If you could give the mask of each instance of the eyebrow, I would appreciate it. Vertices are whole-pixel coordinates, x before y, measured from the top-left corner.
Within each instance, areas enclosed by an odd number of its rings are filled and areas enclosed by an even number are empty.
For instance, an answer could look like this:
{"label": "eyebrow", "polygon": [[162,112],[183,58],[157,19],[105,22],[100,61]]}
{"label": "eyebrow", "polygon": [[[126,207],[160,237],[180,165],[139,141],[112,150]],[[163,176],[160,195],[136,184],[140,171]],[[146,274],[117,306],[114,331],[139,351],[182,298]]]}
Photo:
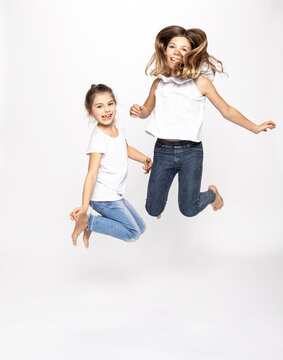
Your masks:
{"label": "eyebrow", "polygon": [[[185,47],[189,48],[189,46],[187,45],[183,45],[180,47]],[[176,45],[176,44],[172,42],[168,43],[171,44]]]}
{"label": "eyebrow", "polygon": [[[103,105],[103,103],[95,103],[94,105],[96,106],[97,105]],[[109,104],[111,102],[114,101],[113,98],[112,100],[108,101]]]}

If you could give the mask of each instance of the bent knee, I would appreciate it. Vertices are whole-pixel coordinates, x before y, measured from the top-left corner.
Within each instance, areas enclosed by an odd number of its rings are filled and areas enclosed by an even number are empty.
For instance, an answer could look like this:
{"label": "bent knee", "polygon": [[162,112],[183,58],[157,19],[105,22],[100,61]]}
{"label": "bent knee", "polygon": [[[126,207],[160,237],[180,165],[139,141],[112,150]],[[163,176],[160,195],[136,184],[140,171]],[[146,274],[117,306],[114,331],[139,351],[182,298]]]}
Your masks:
{"label": "bent knee", "polygon": [[128,237],[127,237],[126,241],[129,242],[136,242],[139,238],[141,234],[141,232],[136,230],[132,230],[134,231],[129,231]]}
{"label": "bent knee", "polygon": [[157,208],[152,208],[146,205],[145,208],[147,212],[150,216],[156,217],[160,215],[161,215],[161,214],[163,211],[165,207],[165,206],[161,208],[155,209]]}
{"label": "bent knee", "polygon": [[199,212],[198,210],[193,208],[185,209],[181,207],[179,207],[180,212],[185,216],[188,217],[192,217],[196,216]]}

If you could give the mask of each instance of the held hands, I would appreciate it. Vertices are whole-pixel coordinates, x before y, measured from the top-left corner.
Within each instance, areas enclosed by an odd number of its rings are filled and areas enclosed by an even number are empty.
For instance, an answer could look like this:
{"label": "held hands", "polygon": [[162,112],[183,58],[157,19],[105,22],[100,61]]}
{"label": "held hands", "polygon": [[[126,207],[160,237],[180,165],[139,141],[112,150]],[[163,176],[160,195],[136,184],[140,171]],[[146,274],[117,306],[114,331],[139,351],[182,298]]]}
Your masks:
{"label": "held hands", "polygon": [[134,104],[130,109],[130,116],[134,118],[146,118],[147,116],[147,112],[144,106],[139,106],[141,105]]}
{"label": "held hands", "polygon": [[253,132],[256,134],[261,133],[259,132],[265,131],[266,133],[267,129],[273,130],[272,129],[276,128],[276,124],[272,121],[267,121],[261,124],[256,126],[256,130]]}
{"label": "held hands", "polygon": [[150,158],[146,158],[144,162],[144,164],[143,169],[146,171],[143,173],[148,174],[152,167],[152,160]]}

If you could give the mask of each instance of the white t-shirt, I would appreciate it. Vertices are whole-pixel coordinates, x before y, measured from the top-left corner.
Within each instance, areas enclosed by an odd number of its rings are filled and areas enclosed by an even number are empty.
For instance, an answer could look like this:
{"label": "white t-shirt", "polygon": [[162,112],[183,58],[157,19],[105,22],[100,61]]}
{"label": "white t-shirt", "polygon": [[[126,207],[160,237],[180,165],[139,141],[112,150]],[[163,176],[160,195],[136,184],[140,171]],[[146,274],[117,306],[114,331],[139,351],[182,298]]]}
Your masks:
{"label": "white t-shirt", "polygon": [[119,134],[117,137],[111,137],[103,132],[96,126],[94,127],[87,149],[87,154],[94,153],[103,153],[98,173],[97,179],[91,199],[93,201],[114,201],[122,199],[125,191],[127,176],[128,162],[127,145],[124,130],[117,126]]}
{"label": "white t-shirt", "polygon": [[[163,74],[156,77],[161,79],[155,91],[155,107],[150,116],[148,124],[146,128],[147,133],[158,138],[169,139],[175,139],[188,140],[197,142],[201,141],[201,131],[206,97],[199,92],[193,79],[185,79],[170,77],[165,77]],[[212,81],[214,76],[211,70],[205,71],[204,67],[200,73],[207,77]]]}

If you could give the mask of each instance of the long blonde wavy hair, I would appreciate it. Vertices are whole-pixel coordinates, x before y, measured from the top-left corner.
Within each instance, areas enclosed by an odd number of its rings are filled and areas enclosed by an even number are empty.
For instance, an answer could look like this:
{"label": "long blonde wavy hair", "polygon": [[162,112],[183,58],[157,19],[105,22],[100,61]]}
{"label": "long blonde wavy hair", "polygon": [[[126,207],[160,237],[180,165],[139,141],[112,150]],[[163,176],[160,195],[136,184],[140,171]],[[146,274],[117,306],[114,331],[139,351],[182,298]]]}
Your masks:
{"label": "long blonde wavy hair", "polygon": [[171,39],[175,37],[185,37],[189,42],[191,46],[191,50],[186,53],[183,57],[182,62],[176,62],[174,72],[174,76],[186,79],[189,78],[195,78],[198,76],[203,65],[208,69],[210,68],[214,74],[217,72],[224,74],[222,62],[207,53],[207,48],[208,44],[205,32],[200,29],[189,29],[187,30],[182,27],[173,25],[164,28],[157,34],[155,42],[155,52],[146,67],[145,71],[146,75],[149,69],[153,63],[154,67],[150,72],[150,76],[156,76],[161,74],[167,76],[171,76],[171,70],[167,61],[165,53],[167,47]]}

